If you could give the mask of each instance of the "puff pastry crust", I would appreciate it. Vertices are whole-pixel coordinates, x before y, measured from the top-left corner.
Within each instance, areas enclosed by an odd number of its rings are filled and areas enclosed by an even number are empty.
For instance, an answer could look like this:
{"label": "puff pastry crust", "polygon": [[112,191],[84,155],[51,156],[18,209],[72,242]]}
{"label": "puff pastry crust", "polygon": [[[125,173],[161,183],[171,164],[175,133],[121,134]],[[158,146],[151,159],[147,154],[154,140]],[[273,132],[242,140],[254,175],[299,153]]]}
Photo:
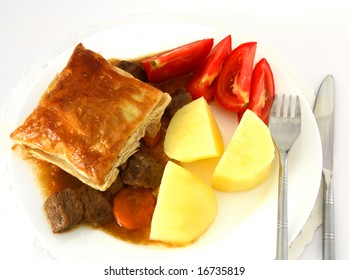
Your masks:
{"label": "puff pastry crust", "polygon": [[148,84],[144,83],[112,65],[99,54],[87,49],[80,43],[75,49],[66,66],[49,86],[35,109],[19,127],[11,133],[10,137],[26,149],[29,154],[55,164],[93,188],[104,191],[117,179],[119,168],[138,148],[140,139],[146,133],[153,134],[157,133],[161,116],[171,99],[169,95]]}

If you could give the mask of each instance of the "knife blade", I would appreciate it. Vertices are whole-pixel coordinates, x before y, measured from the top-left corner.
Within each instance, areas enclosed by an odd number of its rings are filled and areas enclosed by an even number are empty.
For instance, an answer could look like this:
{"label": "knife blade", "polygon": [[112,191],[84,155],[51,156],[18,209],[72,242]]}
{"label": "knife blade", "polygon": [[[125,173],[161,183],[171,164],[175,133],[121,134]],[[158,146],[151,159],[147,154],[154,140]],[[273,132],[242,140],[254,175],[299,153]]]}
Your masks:
{"label": "knife blade", "polygon": [[321,84],[317,95],[314,112],[320,135],[322,147],[323,163],[322,175],[323,197],[323,218],[322,241],[322,257],[324,260],[335,259],[335,233],[334,210],[334,192],[332,183],[333,161],[334,122],[334,79],[332,75],[328,75],[324,79]]}

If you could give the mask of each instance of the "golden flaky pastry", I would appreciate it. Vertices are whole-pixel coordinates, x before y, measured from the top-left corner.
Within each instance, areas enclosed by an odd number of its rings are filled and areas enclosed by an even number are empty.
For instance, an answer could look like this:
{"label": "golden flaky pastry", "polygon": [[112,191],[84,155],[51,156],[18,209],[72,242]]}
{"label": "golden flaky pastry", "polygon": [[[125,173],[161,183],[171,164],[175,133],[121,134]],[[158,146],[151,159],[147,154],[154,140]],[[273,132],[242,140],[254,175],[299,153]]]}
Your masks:
{"label": "golden flaky pastry", "polygon": [[136,150],[139,146],[139,139],[147,133],[154,135],[157,131],[162,114],[171,99],[169,95],[148,84],[144,83],[112,65],[100,55],[79,44],[75,49],[67,65],[46,90],[38,105],[21,126],[11,133],[11,138],[33,156],[55,164],[93,188],[104,191],[114,182],[118,175],[118,167],[124,163]]}

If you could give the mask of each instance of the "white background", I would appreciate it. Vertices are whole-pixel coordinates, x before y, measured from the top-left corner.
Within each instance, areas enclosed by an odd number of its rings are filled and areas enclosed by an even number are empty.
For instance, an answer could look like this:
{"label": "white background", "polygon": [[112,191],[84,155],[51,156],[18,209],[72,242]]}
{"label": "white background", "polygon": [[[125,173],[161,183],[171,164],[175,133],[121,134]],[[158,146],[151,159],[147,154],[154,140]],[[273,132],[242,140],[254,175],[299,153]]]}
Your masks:
{"label": "white background", "polygon": [[[338,0],[327,1],[313,0],[274,1],[270,0],[258,1],[234,0],[216,1],[161,1],[151,0],[145,1],[129,0],[125,1],[113,0],[108,1],[72,0],[51,1],[45,0],[1,0],[0,5],[0,113],[4,110],[14,87],[37,70],[33,65],[39,69],[47,62],[45,55],[69,42],[75,43],[77,37],[96,26],[125,17],[150,14],[179,15],[202,19],[208,22],[231,24],[243,34],[279,55],[286,64],[311,88],[316,92],[325,74],[332,74],[335,79],[336,96],[335,105],[335,142],[333,183],[335,187],[336,249],[337,259],[349,260],[349,210],[348,160],[349,152],[348,114],[349,94],[348,86],[349,74],[347,68],[349,61],[349,2]],[[31,259],[50,259],[49,255],[31,233],[20,213],[13,193],[3,182],[0,186],[0,216],[1,220],[0,241],[0,258],[10,262]],[[300,259],[321,260],[321,229],[315,232],[314,241],[308,245]],[[3,154],[1,154],[1,169],[4,170]],[[1,130],[1,137],[9,137],[2,134],[5,130]],[[7,174],[1,174],[3,180]]]}

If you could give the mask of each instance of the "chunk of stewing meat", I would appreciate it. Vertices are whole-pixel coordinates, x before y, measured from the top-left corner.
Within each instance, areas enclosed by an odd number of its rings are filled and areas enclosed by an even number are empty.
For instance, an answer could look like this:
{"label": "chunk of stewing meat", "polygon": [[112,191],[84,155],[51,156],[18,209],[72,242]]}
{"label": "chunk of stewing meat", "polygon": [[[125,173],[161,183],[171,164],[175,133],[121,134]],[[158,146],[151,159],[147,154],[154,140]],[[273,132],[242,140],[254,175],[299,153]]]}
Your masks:
{"label": "chunk of stewing meat", "polygon": [[79,188],[66,188],[49,196],[44,205],[45,210],[53,232],[56,233],[64,232],[76,225],[82,222],[95,226],[101,226],[113,219],[111,204],[107,198],[99,191],[91,188],[85,185]]}
{"label": "chunk of stewing meat", "polygon": [[130,185],[135,187],[154,188],[158,187],[160,185],[165,166],[165,164],[161,162],[145,150],[141,150],[136,153],[130,157],[125,168],[121,172],[121,178],[124,185]]}
{"label": "chunk of stewing meat", "polygon": [[188,104],[192,101],[192,97],[190,93],[184,88],[180,88],[173,93],[171,101],[165,110],[161,120],[161,124],[162,128],[166,130],[172,118],[179,109]]}
{"label": "chunk of stewing meat", "polygon": [[79,196],[84,208],[83,214],[82,221],[86,223],[97,227],[107,223],[112,220],[113,217],[111,205],[105,196],[99,191],[87,186],[79,188]]}
{"label": "chunk of stewing meat", "polygon": [[53,233],[58,233],[66,231],[74,226],[80,222],[83,216],[84,209],[78,193],[75,189],[66,188],[49,196],[47,200],[45,201],[44,208],[47,214],[48,219],[50,222],[52,229]]}

